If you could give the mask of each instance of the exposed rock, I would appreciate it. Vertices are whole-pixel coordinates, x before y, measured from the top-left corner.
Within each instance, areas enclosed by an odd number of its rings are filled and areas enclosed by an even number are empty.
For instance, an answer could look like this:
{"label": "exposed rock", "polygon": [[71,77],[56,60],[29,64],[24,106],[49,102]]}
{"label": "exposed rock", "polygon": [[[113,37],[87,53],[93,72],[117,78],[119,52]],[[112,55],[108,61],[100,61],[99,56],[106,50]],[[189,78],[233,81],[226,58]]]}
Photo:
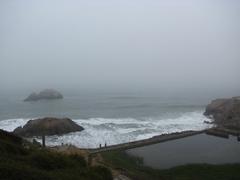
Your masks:
{"label": "exposed rock", "polygon": [[29,120],[23,127],[19,127],[14,130],[13,133],[20,136],[27,137],[37,136],[48,135],[59,135],[68,133],[73,132],[85,130],[82,127],[78,125],[70,119],[66,118],[59,119],[59,118],[46,117],[46,118],[39,119],[33,120]]}
{"label": "exposed rock", "polygon": [[226,99],[217,99],[212,101],[206,108],[204,115],[214,120],[214,123],[220,126],[232,129],[240,129],[240,97],[232,97],[234,98]]}
{"label": "exposed rock", "polygon": [[31,94],[25,99],[23,100],[26,101],[36,101],[44,99],[48,100],[53,99],[62,99],[63,97],[63,95],[59,92],[55,90],[51,89],[46,89],[44,90],[39,93],[35,93],[35,92]]}

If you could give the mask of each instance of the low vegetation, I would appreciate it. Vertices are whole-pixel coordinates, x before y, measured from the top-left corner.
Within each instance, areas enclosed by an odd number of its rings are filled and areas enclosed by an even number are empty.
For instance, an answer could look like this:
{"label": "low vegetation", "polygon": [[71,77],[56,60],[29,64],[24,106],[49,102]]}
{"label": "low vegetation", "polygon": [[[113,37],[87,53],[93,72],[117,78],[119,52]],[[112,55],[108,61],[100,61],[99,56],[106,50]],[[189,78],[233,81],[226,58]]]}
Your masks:
{"label": "low vegetation", "polygon": [[0,179],[9,180],[46,180],[69,180],[67,179],[76,180],[109,180],[113,178],[110,170],[105,168],[108,167],[116,171],[133,179],[144,180],[153,180],[157,179],[166,180],[236,180],[240,179],[240,164],[211,165],[207,164],[195,164],[175,167],[167,170],[160,170],[147,167],[143,165],[143,159],[138,157],[130,156],[124,151],[114,151],[101,153],[103,163],[106,167],[100,166],[96,166],[88,167],[85,159],[81,156],[73,154],[74,155],[68,155],[39,148],[40,146],[29,143],[18,137],[4,131],[0,130]]}
{"label": "low vegetation", "polygon": [[143,165],[143,161],[141,158],[133,156],[129,156],[126,152],[122,151],[114,151],[110,152],[105,152],[101,154],[104,159],[105,163],[124,174],[133,179],[144,180],[153,180],[157,179],[166,180],[236,180],[240,179],[240,164],[231,164],[219,165],[199,164],[195,164],[180,166],[165,170],[160,170],[147,167]]}
{"label": "low vegetation", "polygon": [[59,153],[40,148],[30,143],[26,142],[22,139],[18,137],[4,131],[0,130],[0,179],[13,180],[29,180],[27,179],[36,180],[56,180],[54,179],[63,180],[87,179],[106,180],[111,180],[112,176],[111,172],[107,168],[100,166],[88,167],[86,162],[84,158],[78,155],[66,155]]}

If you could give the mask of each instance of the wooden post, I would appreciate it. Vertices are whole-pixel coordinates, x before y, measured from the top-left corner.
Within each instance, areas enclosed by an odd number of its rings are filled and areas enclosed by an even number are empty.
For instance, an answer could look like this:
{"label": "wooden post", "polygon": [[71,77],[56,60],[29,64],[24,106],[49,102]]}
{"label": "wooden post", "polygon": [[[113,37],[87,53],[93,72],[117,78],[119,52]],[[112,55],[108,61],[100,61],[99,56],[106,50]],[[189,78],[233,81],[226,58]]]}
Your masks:
{"label": "wooden post", "polygon": [[88,157],[88,166],[90,167],[92,164],[92,154],[89,154]]}
{"label": "wooden post", "polygon": [[44,148],[46,146],[45,143],[45,135],[42,135],[42,147]]}

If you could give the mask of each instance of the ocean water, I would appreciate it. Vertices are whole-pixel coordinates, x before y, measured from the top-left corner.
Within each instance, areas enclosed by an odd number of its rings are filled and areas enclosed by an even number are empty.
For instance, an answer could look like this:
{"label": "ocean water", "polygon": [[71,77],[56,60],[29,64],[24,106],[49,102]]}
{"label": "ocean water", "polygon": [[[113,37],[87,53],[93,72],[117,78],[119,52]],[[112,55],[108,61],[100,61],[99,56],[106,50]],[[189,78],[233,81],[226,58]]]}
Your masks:
{"label": "ocean water", "polygon": [[212,126],[203,122],[208,120],[203,114],[206,105],[210,100],[210,98],[203,97],[171,95],[154,94],[148,93],[143,94],[125,93],[96,93],[84,92],[64,93],[64,99],[60,100],[51,100],[53,101],[44,100],[36,102],[25,102],[21,101],[28,95],[26,92],[21,94],[0,95],[0,128],[9,131],[13,131],[16,127],[24,125],[28,120],[43,117],[68,117],[72,119],[78,124],[84,127],[85,131],[72,133],[59,136],[50,136],[46,137],[46,144],[50,146],[65,144],[72,144],[84,148],[94,148],[99,146],[99,144],[105,144],[110,145],[122,143],[149,138],[158,135],[166,133],[178,132],[188,130],[201,130]]}

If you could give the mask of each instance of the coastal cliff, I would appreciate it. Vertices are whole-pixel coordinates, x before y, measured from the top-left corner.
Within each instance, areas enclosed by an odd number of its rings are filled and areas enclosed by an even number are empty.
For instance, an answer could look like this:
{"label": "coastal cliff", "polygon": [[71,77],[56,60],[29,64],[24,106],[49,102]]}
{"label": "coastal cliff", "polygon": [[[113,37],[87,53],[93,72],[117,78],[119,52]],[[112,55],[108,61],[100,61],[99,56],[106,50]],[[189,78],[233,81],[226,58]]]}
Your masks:
{"label": "coastal cliff", "polygon": [[204,115],[212,119],[215,124],[220,127],[223,127],[231,129],[235,129],[240,130],[240,96],[238,97],[234,97],[227,99],[219,99],[213,100],[208,106],[207,104],[206,110],[204,113]]}

